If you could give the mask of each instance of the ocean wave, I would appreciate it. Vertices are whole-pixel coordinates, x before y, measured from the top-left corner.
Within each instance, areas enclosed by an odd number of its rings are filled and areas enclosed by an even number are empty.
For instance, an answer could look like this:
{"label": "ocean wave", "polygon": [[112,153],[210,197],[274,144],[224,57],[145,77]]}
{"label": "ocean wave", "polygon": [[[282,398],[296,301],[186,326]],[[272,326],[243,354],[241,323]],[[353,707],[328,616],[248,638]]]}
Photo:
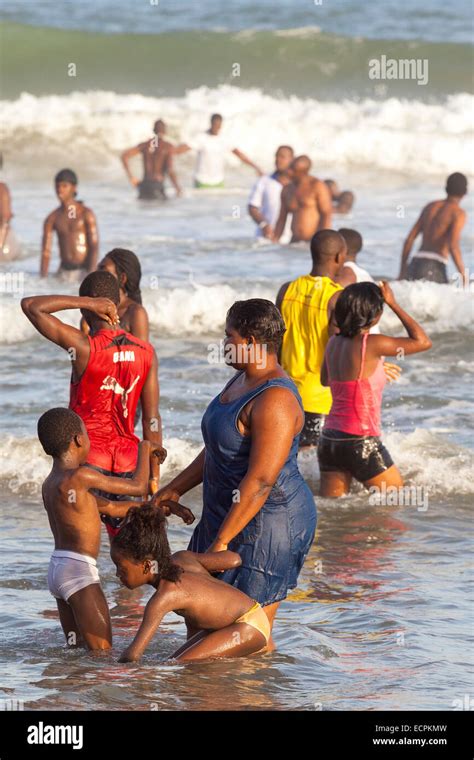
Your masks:
{"label": "ocean wave", "polygon": [[[154,289],[147,286],[147,277],[144,275],[142,291],[143,302],[148,312],[151,326],[160,336],[191,337],[214,335],[222,332],[227,310],[235,301],[258,297],[274,301],[280,282],[273,285],[245,284],[238,288],[226,283],[207,285],[191,282],[185,287],[170,287]],[[400,305],[422,324],[431,336],[454,332],[473,333],[473,295],[470,291],[458,290],[454,286],[420,281],[416,282],[393,282],[393,288]],[[0,320],[10,328],[0,333],[0,344],[14,344],[37,339],[37,333],[21,311],[18,299],[2,294],[0,301]],[[381,329],[389,334],[403,334],[403,327],[393,312],[386,306],[381,322]],[[79,319],[77,311],[69,310],[61,312],[61,319],[71,325],[78,326]]]}
{"label": "ocean wave", "polygon": [[[105,34],[4,23],[2,27],[2,87],[5,97],[16,98],[23,90],[37,94],[56,93],[65,94],[76,88],[82,90],[114,90],[121,93],[140,92],[146,94],[181,94],[204,83],[212,87],[231,82],[244,88],[260,87],[266,92],[331,98],[352,93],[364,96],[373,92],[377,83],[368,77],[368,61],[382,55],[396,59],[420,59],[429,61],[429,80],[425,86],[418,85],[416,80],[385,80],[389,95],[428,99],[442,95],[471,90],[471,45],[414,40],[366,39],[362,37],[346,37],[321,31],[315,26],[275,30],[214,31],[204,30],[141,34]],[[72,62],[76,67],[74,73],[68,68]],[[239,64],[240,70],[236,76],[235,64]]]}
{"label": "ocean wave", "polygon": [[[142,141],[148,135],[156,116],[163,116],[168,124],[170,140],[187,142],[207,127],[208,114],[221,110],[225,116],[225,132],[230,141],[264,165],[271,165],[275,149],[280,144],[292,144],[297,153],[307,153],[313,159],[316,171],[353,170],[388,171],[416,177],[447,175],[455,169],[467,173],[474,171],[471,146],[471,115],[474,98],[467,93],[449,96],[441,103],[426,103],[395,98],[377,99],[372,98],[325,101],[294,96],[285,98],[266,95],[260,88],[242,89],[225,84],[215,88],[203,87],[188,91],[184,97],[149,97],[138,94],[124,96],[111,91],[74,92],[67,95],[36,96],[25,92],[15,100],[3,102],[3,148],[9,172],[25,178],[50,176],[52,167],[63,164],[81,167],[81,176],[104,179],[104,175],[122,177],[119,155],[124,148]],[[180,157],[177,162],[191,163],[191,157]],[[239,165],[234,157],[229,155],[229,163]]]}
{"label": "ocean wave", "polygon": [[[424,486],[430,496],[468,495],[474,493],[474,480],[472,476],[473,457],[471,451],[452,443],[428,430],[418,429],[408,435],[392,431],[384,437],[384,442],[408,485]],[[19,438],[7,434],[0,442],[0,484],[14,494],[40,496],[42,483],[50,471],[51,459],[45,455],[37,439],[32,437]],[[164,444],[168,452],[167,459],[160,469],[163,483],[190,464],[202,448],[202,444],[165,435]],[[299,466],[303,475],[315,488],[315,478],[318,474],[316,457],[313,453],[309,456],[303,453],[299,458]]]}

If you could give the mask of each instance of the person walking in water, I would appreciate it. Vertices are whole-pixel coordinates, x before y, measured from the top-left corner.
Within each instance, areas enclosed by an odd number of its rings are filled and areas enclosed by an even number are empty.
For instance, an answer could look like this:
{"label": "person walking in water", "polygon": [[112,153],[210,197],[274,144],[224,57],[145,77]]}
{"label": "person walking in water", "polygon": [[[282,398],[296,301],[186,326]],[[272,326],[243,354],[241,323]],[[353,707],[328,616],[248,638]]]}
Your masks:
{"label": "person walking in water", "polygon": [[76,280],[95,270],[98,256],[98,238],[96,218],[92,210],[76,199],[78,179],[76,173],[69,169],[62,169],[55,177],[55,189],[61,205],[48,215],[44,223],[40,271],[41,277],[46,277],[49,270],[53,233],[57,233],[59,246],[60,264],[58,274],[69,273]]}
{"label": "person walking in water", "polygon": [[[405,241],[402,253],[399,279],[417,280],[421,279],[439,283],[447,283],[447,265],[450,254],[456,268],[460,274],[464,285],[469,285],[469,275],[464,264],[460,247],[460,236],[467,217],[466,213],[459,204],[467,192],[467,180],[464,174],[454,173],[449,176],[446,183],[447,197],[443,200],[434,201],[426,205]],[[420,249],[415,253],[408,264],[408,259],[415,240],[421,233],[422,239]]]}
{"label": "person walking in water", "polygon": [[[321,384],[331,389],[332,405],[322,431],[318,449],[318,456],[321,475],[320,495],[324,497],[338,497],[348,493],[353,477],[368,487],[403,487],[403,480],[389,453],[380,440],[382,395],[386,380],[382,357],[414,354],[428,350],[432,344],[422,327],[399,306],[388,283],[377,284],[364,282],[348,286],[338,297],[335,307],[335,319],[339,332],[331,337],[327,345],[321,372]],[[370,330],[382,317],[384,303],[390,307],[407,331],[409,337],[391,337],[381,334],[369,334]]]}
{"label": "person walking in water", "polygon": [[239,158],[241,162],[246,164],[253,168],[259,176],[263,175],[262,170],[227,138],[221,132],[223,117],[217,113],[212,115],[209,129],[186,143],[181,144],[173,148],[173,154],[177,155],[192,150],[197,151],[197,158],[194,176],[194,187],[199,188],[220,188],[224,186],[224,171],[226,154],[231,152]]}
{"label": "person walking in water", "polygon": [[[182,191],[173,168],[173,146],[169,141],[165,140],[166,126],[163,120],[159,119],[155,123],[153,129],[154,137],[123,152],[121,158],[123,166],[131,184],[139,190],[139,200],[163,200],[167,198],[164,186],[164,181],[167,174],[179,197]],[[139,155],[143,158],[143,180],[139,180],[134,176],[129,167],[129,159]]]}
{"label": "person walking in water", "polygon": [[[315,501],[297,466],[298,439],[304,422],[304,414],[297,388],[278,363],[278,351],[285,328],[281,315],[271,302],[262,298],[235,302],[226,316],[225,361],[237,370],[222,392],[211,401],[202,420],[204,448],[193,462],[154,497],[155,504],[167,499],[174,501],[203,482],[203,511],[188,548],[192,552],[220,552],[229,549],[240,554],[241,565],[225,571],[219,578],[244,592],[263,607],[271,627],[279,605],[295,585],[314,537],[316,518]],[[190,636],[197,632],[187,628]]]}

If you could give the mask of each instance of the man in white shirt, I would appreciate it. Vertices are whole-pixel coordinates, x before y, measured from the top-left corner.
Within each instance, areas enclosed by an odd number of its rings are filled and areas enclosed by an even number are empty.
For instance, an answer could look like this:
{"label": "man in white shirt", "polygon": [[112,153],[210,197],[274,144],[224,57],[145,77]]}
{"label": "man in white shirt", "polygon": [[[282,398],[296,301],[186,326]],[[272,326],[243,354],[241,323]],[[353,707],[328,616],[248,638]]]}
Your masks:
{"label": "man in white shirt", "polygon": [[188,143],[182,144],[173,149],[173,153],[178,154],[193,150],[197,150],[197,158],[194,176],[194,187],[199,188],[210,188],[223,187],[224,183],[225,154],[231,152],[235,155],[244,163],[254,168],[258,175],[263,175],[261,169],[227,139],[221,133],[223,118],[220,114],[212,114],[210,128],[206,131]]}
{"label": "man in white shirt", "polygon": [[262,237],[273,240],[274,229],[280,213],[282,188],[291,181],[288,171],[294,156],[294,150],[288,146],[280,146],[277,150],[275,156],[275,172],[270,175],[261,176],[256,182],[251,192],[248,203],[248,213],[257,225],[256,232],[257,237]]}
{"label": "man in white shirt", "polygon": [[[347,250],[345,262],[339,271],[336,280],[341,286],[346,287],[352,284],[364,282],[375,282],[369,272],[358,265],[356,262],[357,255],[361,251],[363,244],[362,236],[355,230],[347,228],[342,228],[337,231],[346,241]],[[370,329],[370,334],[379,334],[380,330],[378,324]]]}

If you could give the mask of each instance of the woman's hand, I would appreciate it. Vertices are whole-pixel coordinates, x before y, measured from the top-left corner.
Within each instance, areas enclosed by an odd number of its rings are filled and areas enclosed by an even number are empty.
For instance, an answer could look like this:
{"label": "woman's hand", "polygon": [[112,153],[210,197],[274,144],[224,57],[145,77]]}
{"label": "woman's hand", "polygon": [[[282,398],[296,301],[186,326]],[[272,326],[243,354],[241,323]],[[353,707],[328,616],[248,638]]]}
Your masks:
{"label": "woman's hand", "polygon": [[225,551],[228,549],[228,544],[221,541],[217,538],[214,541],[207,550],[206,553],[209,553]]}
{"label": "woman's hand", "polygon": [[388,362],[384,362],[383,365],[385,375],[387,379],[390,383],[398,381],[402,372],[401,366]]}
{"label": "woman's hand", "polygon": [[379,284],[385,303],[390,307],[396,304],[396,300],[390,285],[387,281],[380,281]]}
{"label": "woman's hand", "polygon": [[159,506],[162,501],[168,501],[179,502],[181,495],[177,490],[164,486],[155,493],[152,498],[152,502],[153,506]]}

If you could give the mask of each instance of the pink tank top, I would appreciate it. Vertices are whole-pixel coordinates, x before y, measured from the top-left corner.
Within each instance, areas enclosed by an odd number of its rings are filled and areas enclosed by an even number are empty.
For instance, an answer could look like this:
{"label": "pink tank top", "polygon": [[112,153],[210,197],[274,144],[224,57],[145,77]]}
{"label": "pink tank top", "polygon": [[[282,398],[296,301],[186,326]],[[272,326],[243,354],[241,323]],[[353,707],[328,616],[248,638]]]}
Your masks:
{"label": "pink tank top", "polygon": [[372,375],[367,378],[362,378],[364,368],[368,333],[365,333],[362,340],[360,370],[357,380],[339,381],[331,378],[329,364],[327,362],[328,378],[333,400],[331,409],[325,421],[325,428],[340,431],[357,436],[381,436],[381,408],[383,391],[386,381],[382,358]]}

